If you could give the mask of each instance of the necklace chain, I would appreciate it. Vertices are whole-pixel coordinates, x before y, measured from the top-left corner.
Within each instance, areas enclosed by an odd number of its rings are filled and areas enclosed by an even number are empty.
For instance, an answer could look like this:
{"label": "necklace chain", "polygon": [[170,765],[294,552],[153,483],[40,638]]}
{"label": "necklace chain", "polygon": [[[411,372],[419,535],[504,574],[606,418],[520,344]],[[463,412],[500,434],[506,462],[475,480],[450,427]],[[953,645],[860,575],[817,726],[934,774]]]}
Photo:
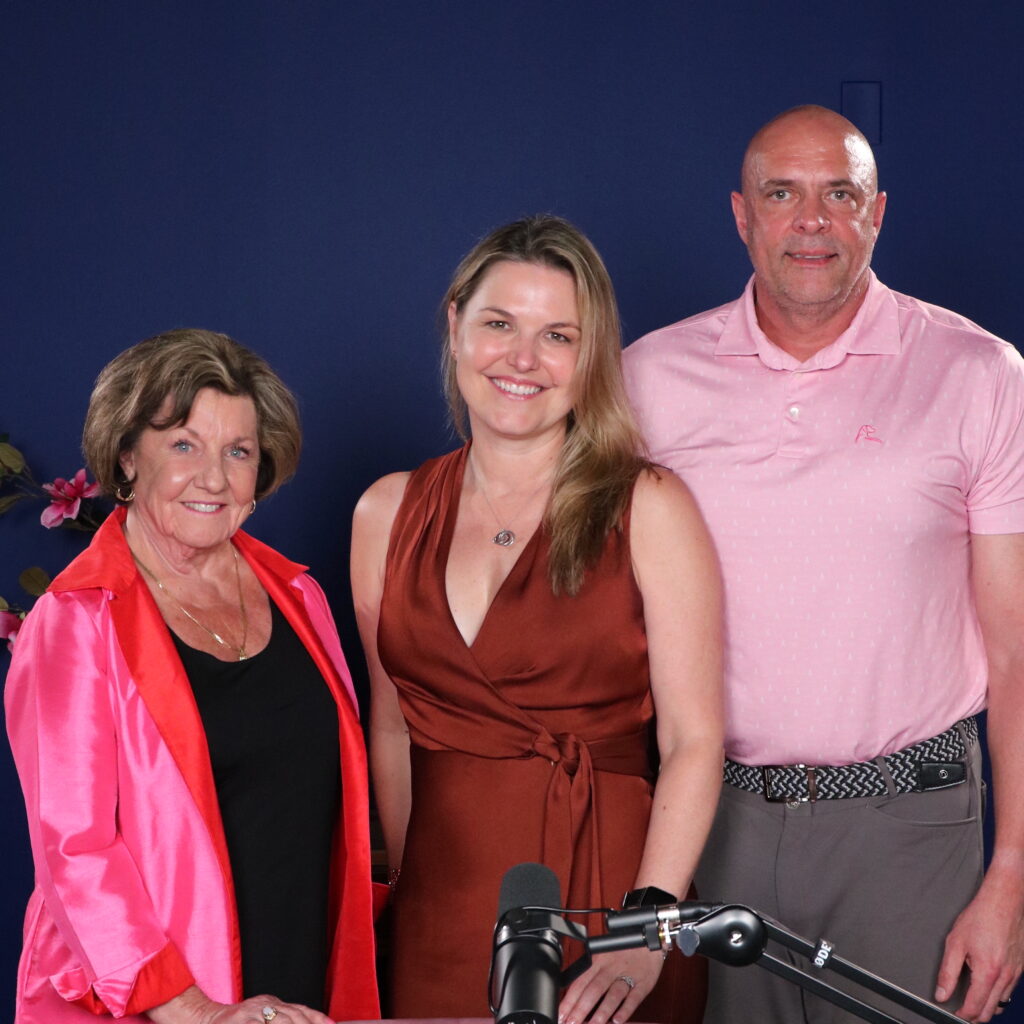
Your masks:
{"label": "necklace chain", "polygon": [[503,547],[512,547],[518,539],[511,527],[534,498],[550,483],[546,480],[526,497],[514,514],[509,518],[507,526],[502,526],[502,520],[488,496],[483,477],[470,454],[476,482],[487,505],[499,528],[498,532],[491,538],[493,544]]}
{"label": "necklace chain", "polygon": [[170,593],[159,578],[133,553],[136,562],[139,566],[153,581],[160,591],[164,593],[178,608],[186,617],[210,636],[220,645],[236,653],[239,661],[245,660],[249,657],[245,649],[248,631],[248,617],[241,584],[238,553],[236,548],[232,545],[231,549],[234,557],[234,564],[239,603],[242,621],[242,637],[241,644],[237,646],[228,642],[198,619]]}

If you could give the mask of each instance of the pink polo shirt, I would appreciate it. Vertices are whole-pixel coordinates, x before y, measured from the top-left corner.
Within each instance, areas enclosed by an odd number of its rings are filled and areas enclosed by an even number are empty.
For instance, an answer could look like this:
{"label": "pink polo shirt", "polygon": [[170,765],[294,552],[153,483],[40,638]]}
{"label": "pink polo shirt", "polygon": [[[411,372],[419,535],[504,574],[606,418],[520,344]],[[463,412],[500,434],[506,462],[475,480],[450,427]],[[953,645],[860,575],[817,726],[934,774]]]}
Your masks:
{"label": "pink polo shirt", "polygon": [[721,557],[726,591],[727,755],[746,764],[839,764],[870,759],[936,734],[986,705],[986,661],[969,585],[969,534],[1024,533],[1024,362],[1015,348],[954,313],[888,290],[873,275],[865,300],[847,332],[803,364],[771,343],[756,324],[752,280],[739,300],[647,335],[623,354],[627,385],[654,460],[671,468],[690,486],[710,527]]}

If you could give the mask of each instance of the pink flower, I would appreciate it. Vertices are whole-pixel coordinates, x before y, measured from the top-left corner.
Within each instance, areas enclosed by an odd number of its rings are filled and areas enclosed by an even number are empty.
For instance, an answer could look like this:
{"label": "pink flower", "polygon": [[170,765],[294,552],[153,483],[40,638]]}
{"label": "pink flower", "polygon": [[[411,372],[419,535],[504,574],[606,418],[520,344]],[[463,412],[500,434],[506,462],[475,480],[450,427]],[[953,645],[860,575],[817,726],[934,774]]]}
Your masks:
{"label": "pink flower", "polygon": [[8,611],[0,611],[0,641],[7,640],[9,650],[13,650],[15,638],[22,624],[22,618],[18,614]]}
{"label": "pink flower", "polygon": [[94,497],[99,491],[99,485],[96,483],[86,484],[86,471],[82,467],[70,481],[57,477],[52,484],[42,484],[43,488],[51,497],[51,503],[41,514],[41,524],[48,528],[58,527],[66,519],[75,519],[78,515],[82,499]]}

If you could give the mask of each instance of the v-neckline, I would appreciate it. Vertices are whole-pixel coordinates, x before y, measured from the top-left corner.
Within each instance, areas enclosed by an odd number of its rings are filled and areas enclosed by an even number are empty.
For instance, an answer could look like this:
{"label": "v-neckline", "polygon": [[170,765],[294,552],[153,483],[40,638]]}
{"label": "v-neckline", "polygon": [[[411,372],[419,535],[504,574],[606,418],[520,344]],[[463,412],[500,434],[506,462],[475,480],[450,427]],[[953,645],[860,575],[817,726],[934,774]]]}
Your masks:
{"label": "v-neckline", "polygon": [[467,443],[460,454],[451,500],[446,508],[439,549],[440,584],[445,607],[452,627],[466,649],[472,653],[484,632],[495,608],[512,578],[521,568],[528,553],[538,541],[543,528],[543,520],[539,523],[521,549],[506,575],[494,593],[472,641],[467,641],[458,624],[452,611],[447,586],[447,569],[454,532],[462,496],[462,485],[470,447]]}

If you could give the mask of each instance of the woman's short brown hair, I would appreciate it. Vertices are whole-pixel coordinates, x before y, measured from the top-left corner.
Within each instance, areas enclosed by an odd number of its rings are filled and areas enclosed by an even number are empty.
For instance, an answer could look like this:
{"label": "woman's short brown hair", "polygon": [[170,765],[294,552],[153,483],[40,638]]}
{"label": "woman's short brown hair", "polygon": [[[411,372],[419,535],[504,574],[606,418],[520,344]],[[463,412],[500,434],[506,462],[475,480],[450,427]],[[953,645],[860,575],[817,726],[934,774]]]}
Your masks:
{"label": "woman's short brown hair", "polygon": [[[265,360],[226,335],[201,329],[177,329],[148,338],[116,356],[99,374],[90,401],[83,434],[83,452],[92,473],[105,492],[115,497],[126,479],[120,463],[121,456],[133,448],[144,429],[166,430],[186,422],[198,392],[208,387],[229,395],[250,397],[256,408],[260,457],[255,496],[258,500],[272,493],[295,473],[301,448],[301,434],[297,404],[291,393]],[[172,400],[170,412],[161,417],[161,411],[168,399]]]}

